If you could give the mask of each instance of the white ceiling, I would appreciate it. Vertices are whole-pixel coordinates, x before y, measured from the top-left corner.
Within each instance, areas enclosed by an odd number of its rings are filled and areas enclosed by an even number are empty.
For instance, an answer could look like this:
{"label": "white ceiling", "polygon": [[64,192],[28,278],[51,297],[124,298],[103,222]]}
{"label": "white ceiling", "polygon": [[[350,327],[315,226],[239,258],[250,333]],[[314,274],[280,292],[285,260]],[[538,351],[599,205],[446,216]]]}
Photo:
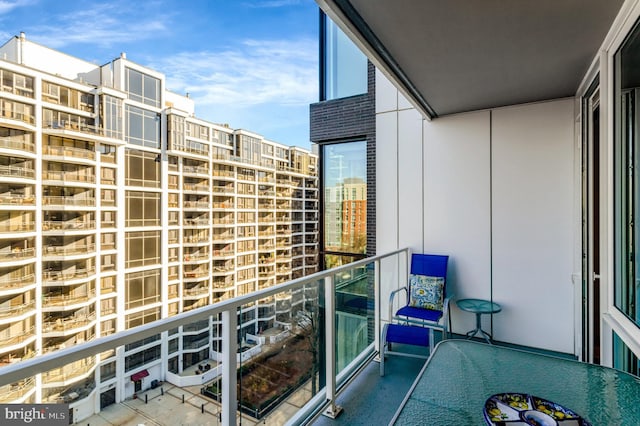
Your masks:
{"label": "white ceiling", "polygon": [[[557,98],[575,95],[577,88],[592,62],[624,0],[318,0],[322,8],[332,9],[356,35],[380,56],[388,55],[395,64],[387,67],[401,81],[437,115]],[[369,28],[374,36],[366,35]]]}

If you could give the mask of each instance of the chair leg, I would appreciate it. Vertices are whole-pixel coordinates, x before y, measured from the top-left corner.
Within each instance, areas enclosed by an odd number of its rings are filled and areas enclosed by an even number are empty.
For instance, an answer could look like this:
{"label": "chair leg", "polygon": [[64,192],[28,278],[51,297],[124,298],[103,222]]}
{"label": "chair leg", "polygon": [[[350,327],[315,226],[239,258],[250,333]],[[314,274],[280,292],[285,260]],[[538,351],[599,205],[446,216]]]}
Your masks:
{"label": "chair leg", "polygon": [[385,324],[383,328],[381,339],[380,360],[380,376],[383,377],[385,373],[385,356],[387,344],[386,339],[388,324]]}

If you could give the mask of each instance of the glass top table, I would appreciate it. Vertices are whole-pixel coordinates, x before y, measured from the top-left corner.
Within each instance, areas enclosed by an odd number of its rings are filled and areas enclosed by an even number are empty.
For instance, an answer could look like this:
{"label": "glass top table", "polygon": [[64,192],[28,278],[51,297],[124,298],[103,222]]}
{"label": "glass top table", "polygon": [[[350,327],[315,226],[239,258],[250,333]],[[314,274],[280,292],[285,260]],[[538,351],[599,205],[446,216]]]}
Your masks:
{"label": "glass top table", "polygon": [[476,317],[476,328],[466,333],[468,338],[474,337],[476,334],[480,334],[490,345],[491,343],[492,336],[481,329],[481,314],[492,314],[499,313],[502,309],[500,305],[492,301],[480,299],[460,299],[456,301],[456,305],[462,310],[469,312],[475,313]]}
{"label": "glass top table", "polygon": [[594,425],[640,425],[640,378],[613,369],[571,360],[464,340],[446,340],[438,344],[413,385],[391,423],[398,425],[485,425],[483,410],[485,401],[493,395],[508,392],[529,394],[552,401],[572,410]]}

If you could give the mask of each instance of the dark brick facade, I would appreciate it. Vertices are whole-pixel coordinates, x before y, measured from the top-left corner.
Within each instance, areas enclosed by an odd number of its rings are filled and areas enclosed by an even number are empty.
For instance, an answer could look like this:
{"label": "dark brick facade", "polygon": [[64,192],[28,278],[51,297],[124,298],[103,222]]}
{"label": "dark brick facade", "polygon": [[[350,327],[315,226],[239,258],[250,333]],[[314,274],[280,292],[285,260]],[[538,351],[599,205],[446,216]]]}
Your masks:
{"label": "dark brick facade", "polygon": [[[314,143],[320,144],[366,140],[367,144],[367,255],[375,255],[376,251],[375,224],[375,206],[376,202],[375,185],[376,179],[375,146],[376,142],[375,91],[375,67],[369,62],[368,67],[368,93],[345,98],[319,102],[310,105],[310,140]],[[320,150],[320,168],[323,163],[322,150]],[[325,215],[321,214],[321,225]],[[321,192],[321,198],[325,195]]]}

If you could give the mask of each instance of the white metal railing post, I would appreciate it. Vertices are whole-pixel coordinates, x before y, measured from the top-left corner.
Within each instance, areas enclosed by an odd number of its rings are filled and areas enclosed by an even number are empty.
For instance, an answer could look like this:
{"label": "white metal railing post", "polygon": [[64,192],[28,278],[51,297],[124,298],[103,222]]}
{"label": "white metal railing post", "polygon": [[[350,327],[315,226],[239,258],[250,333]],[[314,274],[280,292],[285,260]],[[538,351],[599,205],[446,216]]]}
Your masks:
{"label": "white metal railing post", "polygon": [[326,373],[326,394],[329,405],[323,413],[326,416],[334,419],[341,413],[342,408],[336,405],[336,378],[337,374],[335,354],[336,345],[335,310],[334,281],[333,276],[329,275],[324,278],[325,296],[325,349],[326,365],[325,369]]}
{"label": "white metal railing post", "polygon": [[222,312],[222,343],[223,349],[222,358],[222,403],[221,407],[222,415],[222,424],[227,425],[236,425],[237,399],[237,362],[236,358],[237,348],[237,315],[235,306],[227,309]]}
{"label": "white metal railing post", "polygon": [[381,262],[379,259],[374,261],[374,329],[374,334],[375,349],[379,354],[380,350],[380,337],[381,315],[381,287],[380,289],[381,281]]}

